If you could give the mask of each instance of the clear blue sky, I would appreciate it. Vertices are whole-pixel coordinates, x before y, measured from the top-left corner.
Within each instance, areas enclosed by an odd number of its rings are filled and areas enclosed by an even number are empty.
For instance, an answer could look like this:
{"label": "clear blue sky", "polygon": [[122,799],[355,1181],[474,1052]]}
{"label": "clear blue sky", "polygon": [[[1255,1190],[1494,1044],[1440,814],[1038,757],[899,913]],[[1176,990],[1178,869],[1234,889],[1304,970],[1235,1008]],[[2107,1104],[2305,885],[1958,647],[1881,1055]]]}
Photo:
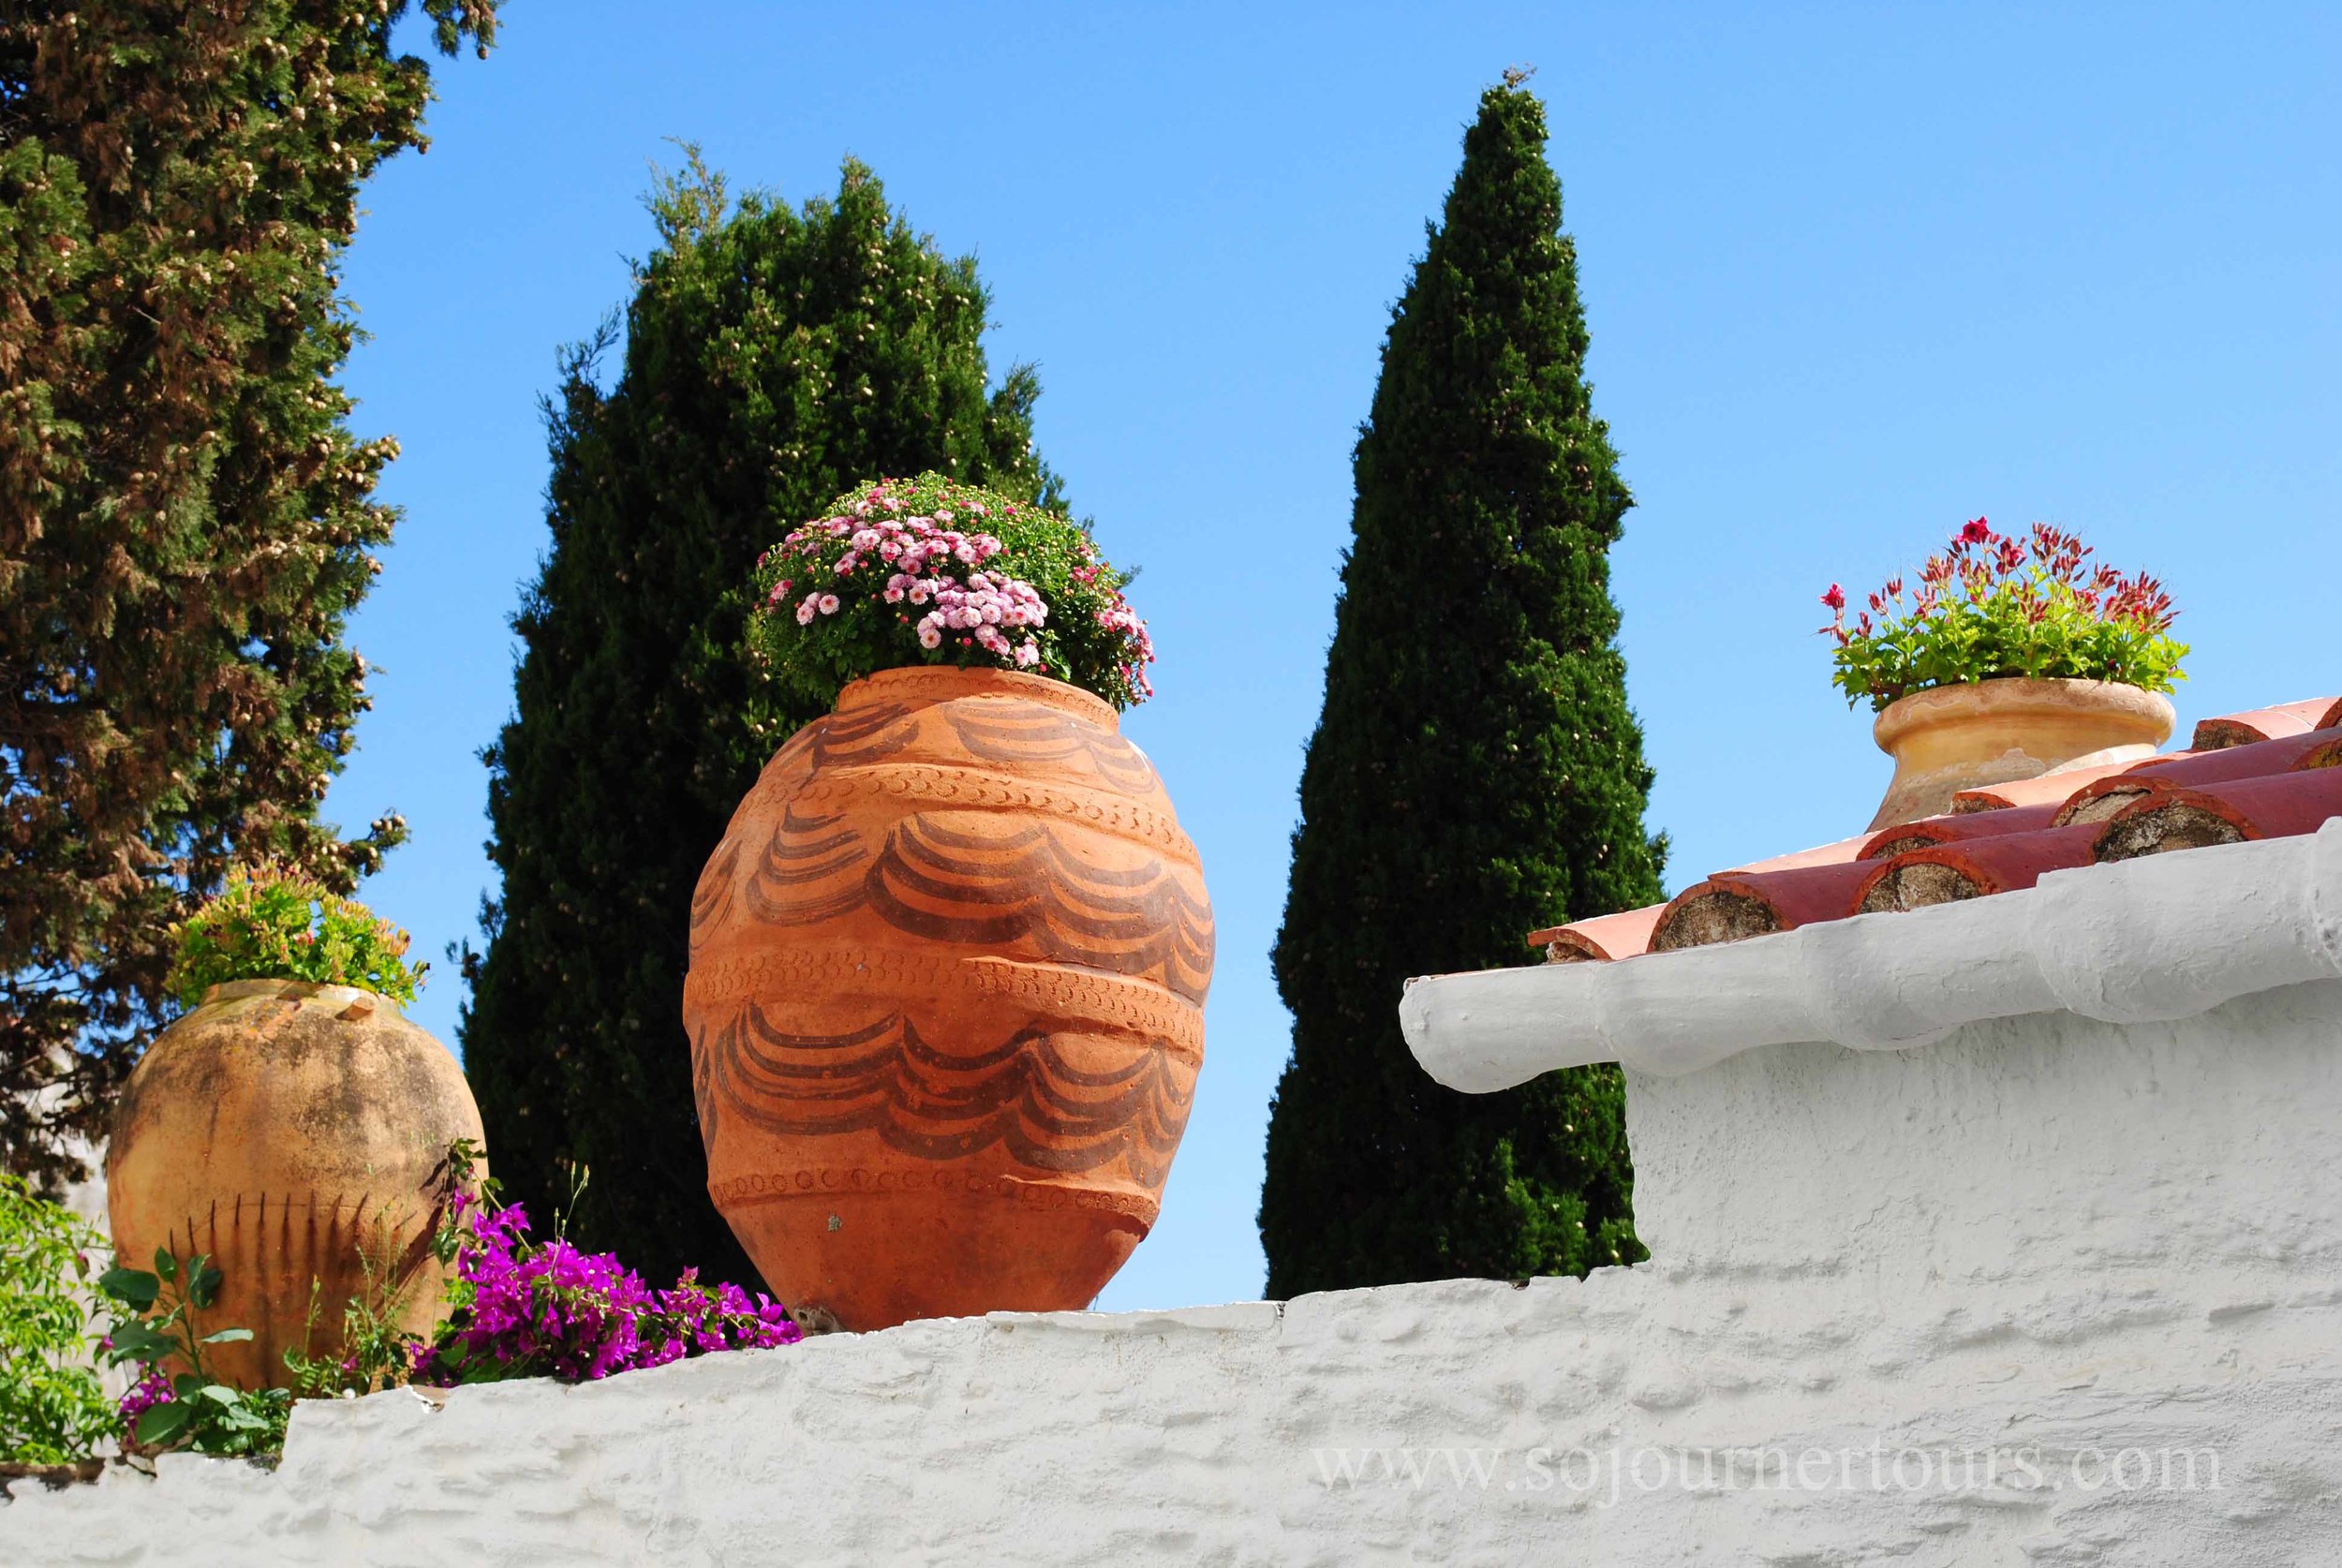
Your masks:
{"label": "clear blue sky", "polygon": [[[2172,584],[2195,648],[2181,718],[2342,689],[2333,629],[2342,488],[2342,13],[2329,7],[1839,7],[813,5],[510,0],[498,52],[440,65],[432,153],[395,161],[374,183],[345,282],[374,335],[349,367],[362,429],[403,440],[384,490],[408,514],[354,639],[382,673],[331,811],[351,825],[395,806],[416,834],[365,894],[430,952],[473,932],[487,866],[481,747],[510,711],[511,613],[543,545],[544,441],[534,400],[554,382],[554,351],[622,300],[651,230],[637,199],[668,137],[695,139],[734,180],[798,200],[828,190],[852,152],[949,252],[975,251],[997,303],[992,363],[1038,362],[1040,444],[1115,559],[1144,566],[1134,594],[1162,649],[1157,701],[1130,717],[1205,856],[1222,938],[1202,1090],[1157,1230],[1102,1300],[1119,1309],[1255,1296],[1264,1274],[1253,1223],[1267,1102],[1289,1043],[1265,957],[1280,917],[1301,749],[1315,717],[1350,499],[1349,447],[1368,407],[1387,314],[1446,189],[1479,89],[1513,63],[1535,65],[1581,263],[1596,395],[1639,502],[1614,558],[1632,691],[1658,774],[1652,821],[1674,837],[1671,888],[1733,862],[1846,836],[1868,819],[1888,768],[1828,683],[1818,591],[1873,584],[1968,517],[2057,520]],[[459,986],[442,965],[416,1016],[452,1043]]]}

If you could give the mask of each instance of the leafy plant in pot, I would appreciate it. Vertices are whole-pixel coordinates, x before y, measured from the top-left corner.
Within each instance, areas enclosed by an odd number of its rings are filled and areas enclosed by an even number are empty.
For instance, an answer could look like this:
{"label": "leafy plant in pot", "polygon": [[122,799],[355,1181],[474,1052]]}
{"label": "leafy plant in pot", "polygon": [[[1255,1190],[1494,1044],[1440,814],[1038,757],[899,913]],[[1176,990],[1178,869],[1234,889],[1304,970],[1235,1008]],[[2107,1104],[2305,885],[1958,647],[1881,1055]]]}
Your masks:
{"label": "leafy plant in pot", "polygon": [[1890,578],[1849,625],[1844,590],[1834,583],[1820,598],[1833,620],[1820,631],[1835,640],[1833,681],[1852,703],[1867,699],[1877,712],[1874,738],[1896,761],[1895,774],[1871,827],[1876,829],[1946,812],[1958,791],[2058,771],[2144,758],[2171,735],[2175,717],[2169,698],[2188,648],[2169,635],[2176,612],[2159,582],[2142,572],[2127,574],[2092,560],[2094,551],[2070,533],[2036,522],[2023,540],[1998,534],[1980,517],[1971,521],[1920,568],[1908,594],[1903,577]]}
{"label": "leafy plant in pot", "polygon": [[740,806],[695,890],[685,1009],[712,1197],[778,1294],[857,1330],[928,1316],[1085,1307],[1151,1225],[1200,1067],[1214,927],[1198,860],[1149,762],[1119,732],[1117,712],[1148,697],[1149,635],[1085,526],[1035,506],[929,474],[860,486],[780,540],[757,566],[752,645],[774,681],[836,707],[785,743]]}

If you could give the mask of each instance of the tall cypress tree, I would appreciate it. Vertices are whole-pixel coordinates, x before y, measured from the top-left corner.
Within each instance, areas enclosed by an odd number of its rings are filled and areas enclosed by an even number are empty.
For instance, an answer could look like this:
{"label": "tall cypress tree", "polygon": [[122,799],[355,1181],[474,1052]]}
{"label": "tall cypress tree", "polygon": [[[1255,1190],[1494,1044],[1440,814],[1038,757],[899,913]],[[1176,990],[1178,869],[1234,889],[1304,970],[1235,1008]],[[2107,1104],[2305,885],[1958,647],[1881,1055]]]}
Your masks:
{"label": "tall cypress tree", "polygon": [[[316,813],[366,706],[363,661],[345,641],[346,621],[369,587],[396,515],[374,493],[396,441],[355,436],[338,377],[357,333],[335,275],[356,226],[358,189],[381,161],[424,141],[430,66],[393,47],[410,1],[8,0],[0,6],[0,1165],[51,1183],[80,1175],[77,1140],[102,1137],[115,1087],[174,1007],[165,992],[170,930],[238,862],[289,861],[346,893],[405,833],[393,813],[348,840]],[[421,0],[437,50],[486,52],[496,37],[497,0]]]}
{"label": "tall cypress tree", "polygon": [[696,155],[649,197],[660,246],[637,270],[615,386],[600,390],[599,361],[618,338],[616,321],[565,355],[559,397],[549,405],[551,548],[514,623],[522,641],[513,717],[490,751],[491,855],[503,876],[502,896],[483,910],[486,951],[465,964],[474,988],[460,1028],[496,1170],[517,1198],[568,1207],[562,1162],[589,1166],[591,1178],[569,1217],[571,1236],[618,1251],[654,1279],[697,1265],[714,1278],[754,1279],[752,1268],[708,1199],[680,1013],[690,894],[734,808],[781,739],[818,714],[787,709],[761,684],[741,650],[746,579],[762,549],[858,480],[934,469],[1054,506],[1057,486],[1030,445],[1036,377],[1020,366],[991,389],[980,340],[988,306],[971,258],[947,259],[889,209],[879,181],[849,160],[837,196],[795,209],[753,194],[734,205]]}
{"label": "tall cypress tree", "polygon": [[1621,1077],[1610,1065],[1553,1073],[1504,1094],[1460,1095],[1431,1081],[1404,1046],[1397,1007],[1407,976],[1522,963],[1527,930],[1655,901],[1665,847],[1641,826],[1651,775],[1626,699],[1606,557],[1632,501],[1581,372],[1588,340],[1540,103],[1510,74],[1484,95],[1441,220],[1392,317],[1378,387],[1355,452],[1354,540],[1344,567],[1321,718],[1307,751],[1285,918],[1273,953],[1280,989],[1295,1018],[1293,1052],[1272,1107],[1261,1218],[1270,1295],[1449,1276],[1527,1277],[1637,1260]]}

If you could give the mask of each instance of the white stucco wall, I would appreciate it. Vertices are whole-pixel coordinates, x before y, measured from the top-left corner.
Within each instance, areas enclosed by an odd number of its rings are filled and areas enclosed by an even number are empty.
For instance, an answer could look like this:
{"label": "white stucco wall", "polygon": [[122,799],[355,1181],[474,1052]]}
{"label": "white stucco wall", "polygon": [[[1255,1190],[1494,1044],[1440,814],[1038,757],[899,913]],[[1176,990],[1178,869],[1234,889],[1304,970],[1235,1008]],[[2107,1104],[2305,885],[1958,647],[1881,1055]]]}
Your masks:
{"label": "white stucco wall", "polygon": [[53,1494],[21,1482],[0,1517],[0,1562],[789,1563],[1467,1562],[2299,1565],[2342,1561],[2342,981],[2251,995],[2176,1023],[2118,1025],[2055,1013],[1972,1025],[1913,1052],[1772,1044],[1680,1078],[1630,1075],[1630,1119],[1651,1265],[1525,1286],[1455,1281],[1164,1314],[1015,1316],[932,1324],[682,1364],[586,1388],[530,1383],[459,1391],[436,1412],[409,1393],[299,1410],[281,1470],[186,1459]]}

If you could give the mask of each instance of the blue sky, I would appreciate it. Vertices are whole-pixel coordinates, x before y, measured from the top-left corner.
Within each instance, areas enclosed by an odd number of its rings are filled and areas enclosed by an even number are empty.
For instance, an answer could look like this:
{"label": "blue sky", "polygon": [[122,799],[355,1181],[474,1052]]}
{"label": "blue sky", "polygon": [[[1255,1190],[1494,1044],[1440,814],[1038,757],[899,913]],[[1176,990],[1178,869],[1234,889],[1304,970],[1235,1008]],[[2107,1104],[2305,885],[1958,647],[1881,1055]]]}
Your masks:
{"label": "blue sky", "polygon": [[[345,284],[373,335],[348,367],[362,430],[402,439],[383,491],[407,515],[353,640],[380,669],[358,750],[328,806],[348,825],[398,807],[416,834],[363,894],[430,952],[472,933],[488,867],[480,748],[510,711],[511,614],[543,546],[544,440],[534,400],[554,384],[555,351],[627,297],[627,261],[652,243],[639,198],[670,137],[694,139],[733,180],[797,200],[831,189],[847,153],[871,163],[916,226],[979,261],[996,300],[992,363],[1040,366],[1039,442],[1114,558],[1144,568],[1133,593],[1161,648],[1157,700],[1130,717],[1205,857],[1222,938],[1200,1097],[1157,1230],[1101,1301],[1119,1309],[1257,1296],[1264,1273],[1253,1224],[1267,1104],[1289,1041],[1265,957],[1280,917],[1301,750],[1314,720],[1350,499],[1349,449],[1369,404],[1387,314],[1446,189],[1478,91],[1510,64],[1535,65],[1581,265],[1596,397],[1639,502],[1614,557],[1631,690],[1658,775],[1652,821],[1673,836],[1672,890],[1720,865],[1846,836],[1869,819],[1889,768],[1830,685],[1816,596],[1832,579],[1861,588],[1915,561],[1965,517],[2055,520],[2171,584],[2196,651],[2178,700],[2184,728],[2199,716],[2342,689],[2332,633],[2342,428],[2342,13],[2330,8],[1847,7],[808,5],[508,0],[503,44],[489,61],[441,62],[431,154],[397,159],[373,183]],[[452,1044],[460,988],[443,964],[414,1015]]]}

